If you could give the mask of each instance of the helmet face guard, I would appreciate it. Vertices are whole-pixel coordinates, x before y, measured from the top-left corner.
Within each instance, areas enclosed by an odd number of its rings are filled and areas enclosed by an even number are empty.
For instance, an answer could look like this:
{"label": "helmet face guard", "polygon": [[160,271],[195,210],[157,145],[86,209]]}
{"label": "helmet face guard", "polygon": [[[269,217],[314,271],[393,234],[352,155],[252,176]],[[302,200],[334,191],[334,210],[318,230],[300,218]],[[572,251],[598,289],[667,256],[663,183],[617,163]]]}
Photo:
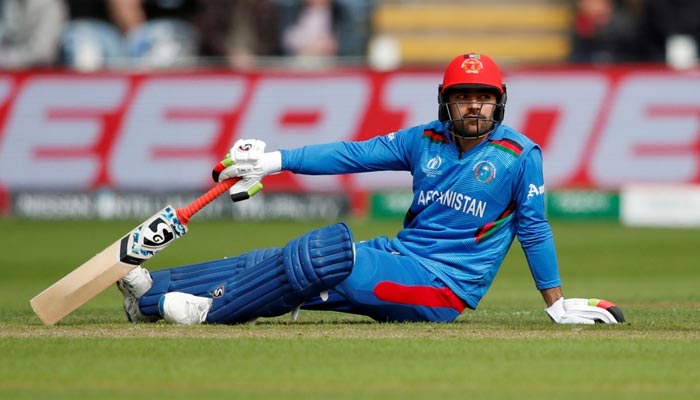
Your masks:
{"label": "helmet face guard", "polygon": [[[450,122],[453,134],[458,137],[468,139],[477,139],[487,135],[503,120],[505,112],[505,106],[507,98],[505,85],[503,84],[500,70],[494,61],[485,55],[469,53],[454,58],[445,71],[443,82],[438,88],[439,120],[445,122]],[[449,92],[472,89],[493,91],[496,95],[497,103],[469,103],[478,105],[478,113],[474,116],[452,115],[451,105],[457,105],[461,103],[448,102]],[[493,105],[493,112],[486,116],[482,111],[487,104]],[[477,124],[476,132],[469,132],[468,125]]]}
{"label": "helmet face guard", "polygon": [[[465,139],[477,139],[488,135],[496,126],[501,120],[496,118],[499,102],[468,102],[462,101],[452,102],[448,102],[443,103],[446,115],[445,121],[449,121],[451,125],[452,134],[457,137]],[[467,109],[469,114],[463,114],[458,110]]]}

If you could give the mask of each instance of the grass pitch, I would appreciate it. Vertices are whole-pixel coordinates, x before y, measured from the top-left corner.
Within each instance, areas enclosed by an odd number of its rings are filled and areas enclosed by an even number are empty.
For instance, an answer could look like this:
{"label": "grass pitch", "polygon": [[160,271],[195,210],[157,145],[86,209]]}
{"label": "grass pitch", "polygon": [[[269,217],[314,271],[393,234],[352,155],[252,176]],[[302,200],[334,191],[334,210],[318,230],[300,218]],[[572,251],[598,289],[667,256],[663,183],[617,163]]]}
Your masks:
{"label": "grass pitch", "polygon": [[[360,316],[302,311],[299,321],[291,323],[288,316],[260,321],[255,325],[179,327],[162,323],[132,325],[125,322],[117,289],[108,290],[55,326],[44,327],[31,311],[29,299],[139,223],[135,221],[106,222],[84,221],[29,221],[0,218],[0,398],[190,399],[216,396],[226,398],[350,399],[363,398],[400,399],[428,398],[521,399],[553,397],[571,399],[700,399],[700,295],[699,230],[633,229],[607,223],[554,223],[565,297],[600,297],[616,302],[624,312],[628,322],[617,326],[558,326],[548,321],[518,245],[512,250],[495,282],[477,311],[466,311],[455,324],[378,324]],[[207,221],[194,219],[190,233],[146,265],[154,269],[234,255],[254,248],[283,245],[291,238],[328,223]],[[350,221],[357,240],[396,233],[400,222]]]}

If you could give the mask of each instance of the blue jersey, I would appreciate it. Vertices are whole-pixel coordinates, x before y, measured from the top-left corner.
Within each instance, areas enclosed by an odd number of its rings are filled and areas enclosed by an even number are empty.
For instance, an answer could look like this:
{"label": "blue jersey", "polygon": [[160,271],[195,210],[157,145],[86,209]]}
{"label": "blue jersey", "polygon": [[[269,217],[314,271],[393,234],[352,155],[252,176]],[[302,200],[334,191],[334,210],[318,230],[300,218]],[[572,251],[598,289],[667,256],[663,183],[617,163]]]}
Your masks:
{"label": "blue jersey", "polygon": [[541,149],[524,135],[500,123],[486,140],[466,152],[460,152],[443,122],[434,121],[360,142],[341,142],[308,146],[290,150],[282,150],[282,169],[300,174],[317,175],[352,173],[387,170],[409,171],[413,177],[413,199],[405,218],[403,229],[389,242],[392,250],[413,257],[439,278],[471,308],[475,308],[492,283],[516,235],[523,249],[537,288],[541,290],[561,286],[551,227],[545,217]]}

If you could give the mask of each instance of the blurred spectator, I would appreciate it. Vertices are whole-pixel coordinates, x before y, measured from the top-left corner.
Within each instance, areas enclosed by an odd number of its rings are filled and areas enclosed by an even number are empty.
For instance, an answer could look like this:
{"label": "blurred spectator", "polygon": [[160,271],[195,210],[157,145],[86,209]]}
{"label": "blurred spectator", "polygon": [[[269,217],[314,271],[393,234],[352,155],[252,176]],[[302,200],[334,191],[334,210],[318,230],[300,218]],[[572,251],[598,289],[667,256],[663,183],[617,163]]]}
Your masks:
{"label": "blurred spectator", "polygon": [[64,3],[60,0],[1,0],[0,5],[0,68],[13,69],[54,65],[57,61],[60,36],[67,17]]}
{"label": "blurred spectator", "polygon": [[258,65],[258,57],[279,56],[281,52],[278,41],[279,33],[278,14],[276,5],[270,0],[199,0],[199,9],[196,21],[197,30],[200,38],[199,49],[199,54],[204,57],[207,64],[222,65],[245,69],[251,68]]}
{"label": "blurred spectator", "polygon": [[106,0],[67,0],[70,19],[63,33],[61,44],[61,57],[63,65],[80,70],[94,70],[102,68],[111,68],[126,65],[126,43],[121,33],[113,22],[111,14]]}
{"label": "blurred spectator", "polygon": [[649,57],[652,61],[661,62],[668,61],[670,65],[682,68],[697,65],[700,40],[700,0],[645,0],[644,21],[644,26],[648,35],[647,40]]}
{"label": "blurred spectator", "polygon": [[332,56],[336,54],[338,48],[337,35],[334,28],[337,24],[340,12],[339,7],[330,0],[305,0],[303,6],[298,12],[297,18],[289,25],[284,27],[282,34],[282,43],[286,54],[306,56]]}
{"label": "blurred spectator", "polygon": [[574,24],[572,28],[572,48],[568,61],[578,63],[600,63],[633,62],[645,61],[647,58],[644,41],[640,39],[642,32],[641,20],[643,7],[642,0],[575,0]]}
{"label": "blurred spectator", "polygon": [[371,18],[375,1],[369,0],[277,0],[281,11],[280,27],[281,31],[281,41],[284,54],[295,56],[365,56],[368,42],[371,32]]}
{"label": "blurred spectator", "polygon": [[71,20],[63,36],[62,49],[64,63],[68,66],[85,70],[91,70],[106,67],[165,67],[193,62],[197,51],[197,37],[191,21],[196,12],[196,0],[67,0],[69,5]]}
{"label": "blurred spectator", "polygon": [[197,38],[192,20],[196,12],[196,2],[192,0],[108,0],[112,18],[115,23],[126,37],[127,54],[134,65],[144,67],[165,67],[177,65],[194,63],[197,52]]}

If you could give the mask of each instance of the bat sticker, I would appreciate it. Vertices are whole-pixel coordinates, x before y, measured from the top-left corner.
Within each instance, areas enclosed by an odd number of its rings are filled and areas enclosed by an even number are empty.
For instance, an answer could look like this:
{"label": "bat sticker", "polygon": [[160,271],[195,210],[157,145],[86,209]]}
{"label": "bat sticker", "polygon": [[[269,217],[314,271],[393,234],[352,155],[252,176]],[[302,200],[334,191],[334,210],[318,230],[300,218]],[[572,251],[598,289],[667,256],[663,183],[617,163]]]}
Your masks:
{"label": "bat sticker", "polygon": [[140,247],[146,249],[157,251],[161,249],[174,239],[174,234],[171,226],[162,217],[158,217],[151,221],[142,229],[140,239]]}
{"label": "bat sticker", "polygon": [[122,238],[120,246],[120,261],[137,266],[141,264],[166,247],[172,242],[182,236],[187,232],[186,226],[179,221],[176,215],[174,207],[168,206],[136,228],[130,233]]}

